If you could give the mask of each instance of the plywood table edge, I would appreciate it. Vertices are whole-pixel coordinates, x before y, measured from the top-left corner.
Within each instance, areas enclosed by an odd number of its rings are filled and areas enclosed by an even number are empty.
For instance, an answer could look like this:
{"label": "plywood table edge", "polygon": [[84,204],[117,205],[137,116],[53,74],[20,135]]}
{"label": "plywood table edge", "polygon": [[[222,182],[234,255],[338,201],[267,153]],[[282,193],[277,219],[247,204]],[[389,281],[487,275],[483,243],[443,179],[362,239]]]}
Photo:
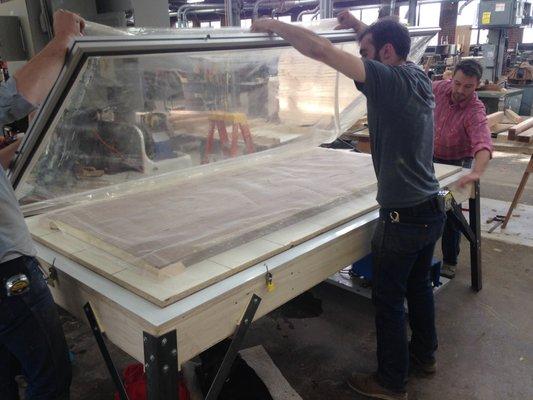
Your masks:
{"label": "plywood table edge", "polygon": [[[89,262],[76,256],[76,253],[71,253],[56,245],[52,242],[46,240],[47,235],[43,236],[35,235],[31,234],[35,241],[53,250],[99,275],[106,278],[120,286],[124,287],[139,296],[144,298],[161,307],[165,307],[166,303],[152,296],[148,293],[142,291],[130,284],[123,281],[118,281],[114,274],[109,273],[95,266]],[[94,252],[101,251],[100,249],[90,249]],[[105,253],[108,257],[112,258],[113,255]]]}

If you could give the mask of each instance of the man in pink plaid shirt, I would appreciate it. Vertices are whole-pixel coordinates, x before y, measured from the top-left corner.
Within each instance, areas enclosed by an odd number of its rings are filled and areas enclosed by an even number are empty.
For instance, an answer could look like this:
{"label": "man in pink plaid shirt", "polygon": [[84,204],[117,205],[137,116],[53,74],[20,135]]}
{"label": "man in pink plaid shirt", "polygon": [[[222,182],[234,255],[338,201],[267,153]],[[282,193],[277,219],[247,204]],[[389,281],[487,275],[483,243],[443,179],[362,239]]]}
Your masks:
{"label": "man in pink plaid shirt", "polygon": [[[434,152],[434,162],[459,166],[470,168],[474,160],[474,165],[471,171],[460,180],[459,185],[463,186],[480,178],[487,166],[492,154],[492,144],[490,132],[487,121],[485,106],[478,98],[475,92],[480,83],[482,74],[482,66],[474,60],[464,60],[457,65],[451,80],[446,80],[433,82],[433,89],[435,96],[434,125],[435,129]],[[449,219],[446,223],[442,239],[443,264],[442,275],[453,278],[455,273],[459,251],[460,233],[458,228]]]}

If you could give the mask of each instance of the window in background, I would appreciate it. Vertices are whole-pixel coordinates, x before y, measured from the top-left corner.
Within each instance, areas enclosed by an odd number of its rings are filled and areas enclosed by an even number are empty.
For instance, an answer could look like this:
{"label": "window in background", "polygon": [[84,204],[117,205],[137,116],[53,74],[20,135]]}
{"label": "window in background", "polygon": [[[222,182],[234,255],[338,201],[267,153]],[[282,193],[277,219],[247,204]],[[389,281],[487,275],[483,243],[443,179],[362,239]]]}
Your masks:
{"label": "window in background", "polygon": [[[440,18],[441,4],[439,3],[426,3],[418,5],[418,10],[417,25],[421,27],[439,27]],[[435,35],[428,45],[438,45],[438,35]]]}
{"label": "window in background", "polygon": [[489,30],[487,29],[480,29],[479,32],[479,44],[485,44],[488,42],[488,38]]}
{"label": "window in background", "polygon": [[277,16],[276,18],[280,21],[288,23],[292,22],[291,21],[291,16],[289,15],[285,15],[287,16]]}
{"label": "window in background", "polygon": [[380,8],[364,8],[366,9],[362,9],[361,21],[366,24],[369,25],[376,21],[378,19],[379,9]]}
{"label": "window in background", "polygon": [[[477,27],[477,16],[478,12],[479,0],[474,0],[463,8],[460,14],[458,14],[457,21],[457,26],[465,25],[475,27]],[[478,29],[472,29],[471,33],[471,37],[470,44],[478,44]],[[465,3],[466,5],[466,1],[460,1],[458,5],[458,12]],[[480,43],[484,43],[482,40]]]}
{"label": "window in background", "polygon": [[533,43],[533,28],[531,27],[525,27],[524,30],[522,43]]}
{"label": "window in background", "polygon": [[407,24],[408,22],[408,14],[409,6],[407,5],[403,5],[405,6],[400,6],[399,11],[399,21],[402,23]]}
{"label": "window in background", "polygon": [[241,27],[244,28],[250,28],[252,23],[252,20],[250,19],[241,19],[240,24]]}
{"label": "window in background", "polygon": [[[479,0],[474,0],[461,10],[461,14],[458,14],[457,21],[457,25],[464,25],[477,26],[477,17],[479,2]],[[458,12],[462,6],[467,2],[465,1],[460,1],[458,5]]]}
{"label": "window in background", "polygon": [[200,27],[205,28],[221,28],[221,22],[219,21],[205,21],[200,23]]}
{"label": "window in background", "polygon": [[[311,21],[314,17],[314,14],[304,14],[302,17],[302,22],[307,22]],[[318,16],[314,19],[317,20],[321,19],[320,18],[320,16]]]}
{"label": "window in background", "polygon": [[358,20],[362,20],[362,10],[360,9],[356,9],[354,10],[350,10],[350,13],[355,16]]}

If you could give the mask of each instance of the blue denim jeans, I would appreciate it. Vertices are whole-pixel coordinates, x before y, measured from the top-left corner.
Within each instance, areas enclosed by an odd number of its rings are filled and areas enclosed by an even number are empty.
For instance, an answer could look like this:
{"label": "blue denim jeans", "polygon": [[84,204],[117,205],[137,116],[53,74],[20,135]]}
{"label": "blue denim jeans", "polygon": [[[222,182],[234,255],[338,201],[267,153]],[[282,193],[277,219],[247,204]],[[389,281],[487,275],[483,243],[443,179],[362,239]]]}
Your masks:
{"label": "blue denim jeans", "polygon": [[4,297],[0,299],[0,400],[11,400],[18,399],[18,388],[13,378],[21,373],[26,377],[28,384],[25,397],[28,400],[49,400],[68,399],[71,376],[71,366],[67,346],[57,310],[41,270],[36,259],[32,257],[21,257],[19,261],[25,265],[30,279],[30,290],[23,294],[12,297]]}
{"label": "blue denim jeans", "polygon": [[[445,215],[441,208],[426,202],[421,205],[405,209],[380,209],[380,217],[372,241],[373,265],[373,302],[376,308],[376,323],[378,370],[377,377],[382,386],[395,391],[404,392],[409,366],[409,351],[413,352],[422,361],[434,361],[434,353],[437,348],[433,291],[430,275],[432,259],[435,244],[442,233],[445,219]],[[409,316],[409,322],[412,332],[410,344],[408,342],[404,303],[407,297]],[[399,215],[399,222],[393,219],[395,215]]]}
{"label": "blue denim jeans", "polygon": [[[444,264],[456,265],[460,251],[461,232],[458,226],[451,220],[447,219],[445,225],[441,243]],[[464,159],[454,160],[434,159],[434,162],[443,164],[459,166],[466,168],[471,168],[472,162],[472,158],[466,158]]]}

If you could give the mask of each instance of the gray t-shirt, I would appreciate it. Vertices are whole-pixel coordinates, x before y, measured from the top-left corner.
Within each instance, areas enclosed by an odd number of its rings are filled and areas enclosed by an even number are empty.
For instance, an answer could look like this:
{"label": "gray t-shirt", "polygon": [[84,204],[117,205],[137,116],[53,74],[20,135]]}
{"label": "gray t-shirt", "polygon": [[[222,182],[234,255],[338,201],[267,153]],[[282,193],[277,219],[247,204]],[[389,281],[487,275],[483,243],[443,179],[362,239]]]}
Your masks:
{"label": "gray t-shirt", "polygon": [[364,60],[366,79],[364,83],[355,82],[357,87],[367,98],[368,120],[374,169],[378,180],[377,202],[384,208],[397,208],[414,206],[423,202],[438,193],[439,185],[434,173],[433,160],[433,111],[435,104],[431,82],[422,70],[414,64],[409,62],[400,66],[389,66],[373,60]]}
{"label": "gray t-shirt", "polygon": [[[4,170],[0,165],[0,263],[16,258],[22,255],[34,256],[36,253],[34,245],[22,214],[11,184],[6,175]],[[30,113],[35,107],[25,99],[18,93],[15,80],[11,79],[4,84],[0,84],[0,128],[5,124],[21,118]]]}

